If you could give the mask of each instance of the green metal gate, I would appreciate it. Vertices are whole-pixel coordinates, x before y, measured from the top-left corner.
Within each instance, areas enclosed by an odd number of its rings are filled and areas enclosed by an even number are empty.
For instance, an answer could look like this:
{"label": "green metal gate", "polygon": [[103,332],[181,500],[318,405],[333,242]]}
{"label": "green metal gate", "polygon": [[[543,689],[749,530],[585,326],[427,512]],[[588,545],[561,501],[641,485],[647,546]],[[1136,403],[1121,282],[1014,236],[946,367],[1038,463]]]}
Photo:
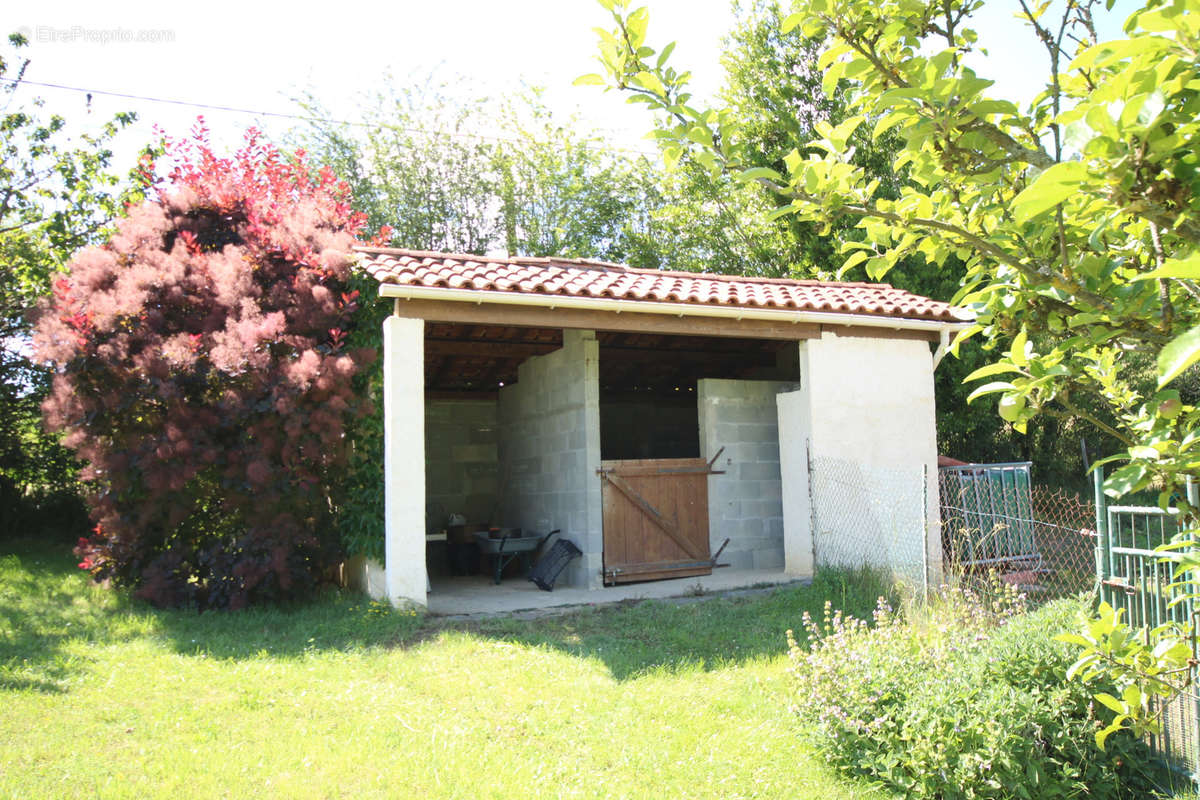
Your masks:
{"label": "green metal gate", "polygon": [[[1177,509],[1142,506],[1107,505],[1102,489],[1103,475],[1098,468],[1095,473],[1096,519],[1097,530],[1096,563],[1100,598],[1116,609],[1124,609],[1126,621],[1133,630],[1142,630],[1147,639],[1152,628],[1170,621],[1176,622],[1195,633],[1197,604],[1190,598],[1173,604],[1177,590],[1172,588],[1174,565],[1155,549],[1172,541],[1179,530]],[[1193,666],[1191,688],[1164,708],[1162,733],[1149,741],[1152,747],[1175,771],[1185,774],[1195,783],[1200,784],[1200,702],[1195,691],[1197,675]],[[1195,503],[1195,485],[1189,485],[1189,495]]]}
{"label": "green metal gate", "polygon": [[1030,462],[975,464],[939,468],[939,480],[943,525],[944,550],[955,567],[968,569],[1001,567],[1036,570],[1042,568],[1042,558],[1037,546],[1031,496]]}

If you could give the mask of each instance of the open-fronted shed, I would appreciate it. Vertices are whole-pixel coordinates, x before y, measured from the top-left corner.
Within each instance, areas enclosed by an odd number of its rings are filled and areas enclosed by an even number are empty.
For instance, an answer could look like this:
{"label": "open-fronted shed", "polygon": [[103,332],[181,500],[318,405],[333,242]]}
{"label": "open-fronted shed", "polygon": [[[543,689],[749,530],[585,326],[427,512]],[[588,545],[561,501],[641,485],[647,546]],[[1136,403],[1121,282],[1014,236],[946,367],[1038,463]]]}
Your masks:
{"label": "open-fronted shed", "polygon": [[615,583],[704,573],[721,547],[721,562],[741,568],[812,574],[814,536],[809,464],[832,457],[860,466],[926,471],[933,499],[922,511],[927,545],[938,549],[933,369],[955,334],[967,324],[957,308],[882,284],[781,280],[647,270],[583,260],[491,257],[363,247],[359,261],[395,306],[384,327],[387,594],[396,602],[427,603],[426,540],[450,519],[542,532],[560,528],[582,551],[562,580],[569,585],[598,589]]}

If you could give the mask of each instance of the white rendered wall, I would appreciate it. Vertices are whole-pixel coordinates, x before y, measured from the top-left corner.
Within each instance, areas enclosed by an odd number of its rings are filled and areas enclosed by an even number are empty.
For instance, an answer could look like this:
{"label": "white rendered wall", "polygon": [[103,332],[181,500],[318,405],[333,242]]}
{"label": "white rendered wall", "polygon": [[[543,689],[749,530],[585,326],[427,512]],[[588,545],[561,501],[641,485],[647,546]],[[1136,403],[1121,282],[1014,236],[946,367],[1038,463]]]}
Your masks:
{"label": "white rendered wall", "polygon": [[[813,541],[834,542],[862,553],[871,553],[873,532],[870,505],[915,504],[917,526],[924,506],[924,555],[934,581],[940,571],[941,551],[937,483],[937,454],[932,352],[927,341],[844,337],[826,331],[821,338],[800,342],[801,390],[779,398],[782,471],[785,489],[784,520],[788,570],[798,574],[811,574]],[[818,506],[829,508],[831,502],[841,504],[837,514],[826,514],[820,531],[811,531],[812,511],[807,498],[792,495],[808,487],[806,477],[829,496],[815,498]],[[822,464],[826,474],[807,476],[809,457],[816,467]],[[918,538],[912,541],[920,554],[920,531],[904,533]]]}
{"label": "white rendered wall", "polygon": [[603,530],[601,484],[597,471],[600,467],[599,362],[598,344],[593,331],[565,330],[562,349],[529,359],[520,365],[517,383],[499,390],[499,450],[503,524],[542,533],[558,528],[583,551],[583,556],[574,560],[560,579],[561,584],[593,588],[602,587]]}
{"label": "white rendered wall", "polygon": [[427,603],[427,581],[425,545],[424,326],[423,320],[389,316],[383,324],[384,370],[385,470],[385,560],[387,596],[394,605],[425,607]]}
{"label": "white rendered wall", "polygon": [[807,457],[810,435],[809,409],[806,394],[802,389],[778,394],[777,404],[782,492],[782,509],[784,533],[784,569],[787,574],[802,577],[811,577],[814,573],[814,556],[811,524],[812,514],[809,491],[809,474]]}

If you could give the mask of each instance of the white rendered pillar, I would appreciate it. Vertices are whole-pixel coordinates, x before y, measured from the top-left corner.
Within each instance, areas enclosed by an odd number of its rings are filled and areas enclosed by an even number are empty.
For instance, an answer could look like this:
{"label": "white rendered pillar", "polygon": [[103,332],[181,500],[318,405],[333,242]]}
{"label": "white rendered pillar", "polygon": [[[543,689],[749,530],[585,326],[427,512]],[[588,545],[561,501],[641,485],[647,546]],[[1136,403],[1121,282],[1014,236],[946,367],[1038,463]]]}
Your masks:
{"label": "white rendered pillar", "polygon": [[383,327],[384,416],[385,432],[384,458],[385,482],[385,547],[387,595],[392,605],[425,607],[427,603],[427,580],[425,544],[425,473],[423,320],[403,318],[392,315],[385,320]]}
{"label": "white rendered pillar", "polygon": [[782,491],[785,573],[799,577],[811,577],[814,573],[814,560],[811,501],[809,486],[808,448],[811,435],[811,424],[807,395],[800,390],[776,395]]}

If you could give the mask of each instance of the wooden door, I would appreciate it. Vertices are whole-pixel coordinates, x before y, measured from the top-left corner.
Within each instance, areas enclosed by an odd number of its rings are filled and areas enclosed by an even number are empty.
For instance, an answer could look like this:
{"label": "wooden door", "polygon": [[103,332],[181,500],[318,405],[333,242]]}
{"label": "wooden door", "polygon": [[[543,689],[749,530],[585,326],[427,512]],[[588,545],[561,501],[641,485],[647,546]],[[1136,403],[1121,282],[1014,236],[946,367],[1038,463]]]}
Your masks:
{"label": "wooden door", "polygon": [[711,574],[707,496],[707,480],[712,468],[703,458],[603,461],[600,473],[603,484],[604,581],[607,585],[670,578]]}

